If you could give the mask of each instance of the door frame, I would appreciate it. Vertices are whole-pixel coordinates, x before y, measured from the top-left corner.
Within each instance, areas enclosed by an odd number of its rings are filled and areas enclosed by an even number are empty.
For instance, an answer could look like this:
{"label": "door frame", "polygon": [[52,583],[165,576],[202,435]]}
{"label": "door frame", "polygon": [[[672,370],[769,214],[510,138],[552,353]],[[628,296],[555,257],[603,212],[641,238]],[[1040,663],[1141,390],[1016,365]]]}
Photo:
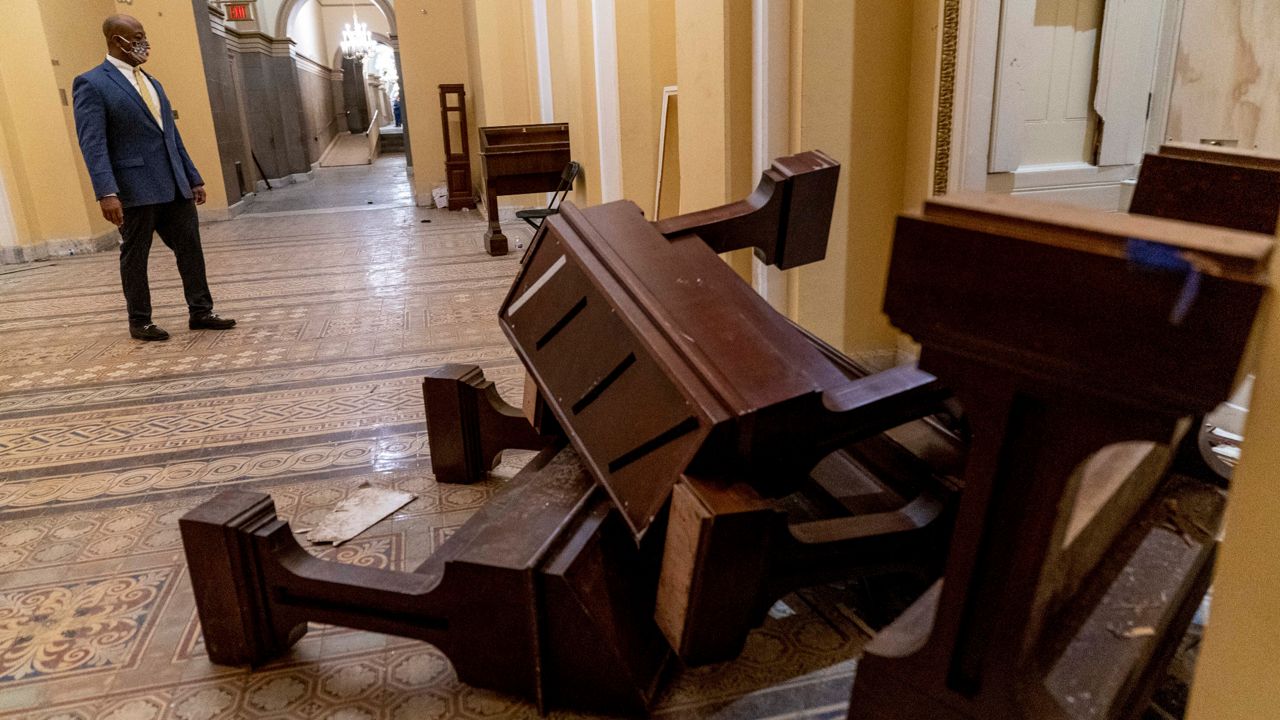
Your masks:
{"label": "door frame", "polygon": [[[1137,166],[1067,168],[1043,173],[1000,173],[1007,176],[994,180],[988,171],[995,107],[998,56],[1003,0],[944,0],[942,13],[940,94],[934,182],[935,195],[951,190],[1015,192],[1035,190],[1060,199],[1069,194],[1088,204],[1108,204],[1118,182],[1121,187],[1125,206],[1136,178]],[[1165,138],[1184,0],[1165,0],[1145,146],[1148,152],[1155,151]]]}

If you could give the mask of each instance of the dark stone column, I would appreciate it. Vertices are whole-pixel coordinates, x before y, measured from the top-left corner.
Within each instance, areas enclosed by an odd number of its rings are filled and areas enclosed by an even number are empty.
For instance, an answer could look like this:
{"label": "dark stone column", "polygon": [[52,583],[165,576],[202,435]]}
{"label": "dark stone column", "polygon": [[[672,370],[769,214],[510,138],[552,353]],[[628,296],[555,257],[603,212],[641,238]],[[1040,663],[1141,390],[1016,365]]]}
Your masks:
{"label": "dark stone column", "polygon": [[300,88],[294,59],[289,56],[269,55],[259,51],[252,51],[241,54],[240,64],[247,105],[246,110],[252,147],[268,178],[274,179],[308,172],[310,168],[302,119],[302,105]]}
{"label": "dark stone column", "polygon": [[[242,196],[236,168],[237,160],[243,165],[252,161],[243,141],[244,132],[234,84],[226,39],[214,31],[212,17],[206,0],[192,0],[200,49],[206,73],[205,78],[211,106],[215,133],[225,189],[229,204],[235,204]],[[252,177],[248,168],[244,168],[245,177]]]}

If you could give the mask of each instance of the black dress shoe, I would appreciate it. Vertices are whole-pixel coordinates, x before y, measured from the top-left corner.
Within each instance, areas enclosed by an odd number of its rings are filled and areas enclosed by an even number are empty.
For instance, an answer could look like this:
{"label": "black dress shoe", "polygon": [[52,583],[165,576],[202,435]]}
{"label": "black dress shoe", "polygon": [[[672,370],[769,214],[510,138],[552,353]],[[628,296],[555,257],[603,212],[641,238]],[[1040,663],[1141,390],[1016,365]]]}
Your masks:
{"label": "black dress shoe", "polygon": [[170,336],[167,332],[153,324],[148,324],[144,325],[130,325],[130,334],[132,338],[147,341],[163,341],[168,340]]}
{"label": "black dress shoe", "polygon": [[200,315],[191,315],[189,321],[189,328],[194,330],[199,329],[222,330],[226,330],[235,326],[236,322],[234,319],[223,318],[211,313],[207,313]]}

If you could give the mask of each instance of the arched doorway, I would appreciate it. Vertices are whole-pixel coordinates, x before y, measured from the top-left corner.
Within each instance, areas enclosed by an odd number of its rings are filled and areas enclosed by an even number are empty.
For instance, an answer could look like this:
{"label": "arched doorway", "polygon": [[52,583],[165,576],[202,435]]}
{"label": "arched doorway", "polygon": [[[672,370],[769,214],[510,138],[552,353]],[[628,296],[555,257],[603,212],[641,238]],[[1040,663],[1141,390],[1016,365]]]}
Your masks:
{"label": "arched doorway", "polygon": [[[305,44],[315,45],[317,33],[326,36],[324,54],[312,54],[314,58],[329,65],[331,72],[330,92],[336,128],[339,132],[364,132],[372,119],[371,107],[380,110],[380,125],[396,125],[398,108],[402,127],[396,133],[402,138],[407,165],[412,165],[409,143],[408,113],[402,105],[394,102],[402,71],[399,55],[395,9],[391,0],[363,0],[350,6],[350,14],[358,13],[361,21],[367,23],[382,52],[383,61],[373,80],[369,79],[362,64],[344,58],[338,47],[339,34],[349,16],[343,19],[345,5],[318,4],[318,0],[284,0],[275,16],[275,31],[278,38],[294,41],[299,51]],[[368,12],[370,6],[378,12]],[[385,88],[386,99],[381,98]]]}
{"label": "arched doorway", "polygon": [[[277,15],[275,26],[276,37],[287,37],[292,23],[307,0],[285,0],[282,4]],[[389,36],[393,38],[397,36],[396,16],[394,6],[390,0],[368,0],[381,11],[389,26]]]}

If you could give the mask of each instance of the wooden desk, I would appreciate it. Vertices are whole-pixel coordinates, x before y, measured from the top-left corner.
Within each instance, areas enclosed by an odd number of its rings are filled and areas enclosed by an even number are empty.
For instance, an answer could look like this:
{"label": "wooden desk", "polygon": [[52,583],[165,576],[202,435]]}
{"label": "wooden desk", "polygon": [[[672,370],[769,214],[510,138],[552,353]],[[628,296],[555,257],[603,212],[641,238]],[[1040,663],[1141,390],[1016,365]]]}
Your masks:
{"label": "wooden desk", "polygon": [[508,252],[508,242],[500,227],[497,196],[554,191],[558,186],[562,172],[571,158],[568,124],[562,123],[521,125],[480,127],[479,133],[489,225],[484,237],[486,251],[491,255],[502,255]]}

